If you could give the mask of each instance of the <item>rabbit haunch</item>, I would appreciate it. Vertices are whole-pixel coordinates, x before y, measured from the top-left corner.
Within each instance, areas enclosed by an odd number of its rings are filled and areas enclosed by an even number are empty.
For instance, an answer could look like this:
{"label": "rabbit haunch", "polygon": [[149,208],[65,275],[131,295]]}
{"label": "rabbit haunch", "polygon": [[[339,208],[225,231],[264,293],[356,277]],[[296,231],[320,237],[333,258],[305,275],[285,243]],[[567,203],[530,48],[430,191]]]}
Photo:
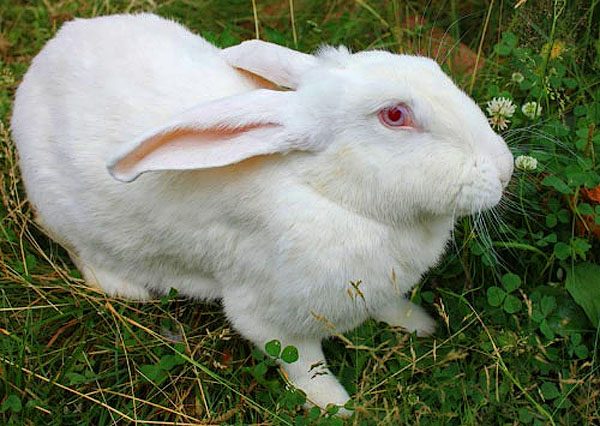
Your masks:
{"label": "rabbit haunch", "polygon": [[[496,205],[512,172],[512,157],[502,139],[492,131],[480,109],[429,59],[376,51],[352,54],[345,49],[324,48],[314,56],[256,40],[220,50],[173,22],[149,14],[112,16],[68,22],[34,59],[17,92],[11,128],[20,156],[22,174],[29,198],[48,233],[67,248],[86,280],[111,294],[143,299],[176,287],[180,294],[200,299],[221,299],[228,319],[239,332],[260,347],[273,338],[298,348],[301,359],[285,367],[291,381],[305,391],[310,401],[322,407],[329,403],[343,404],[349,395],[326,368],[319,341],[335,332],[345,332],[371,317],[424,335],[434,331],[434,320],[403,297],[442,255],[456,217]],[[392,129],[379,122],[378,111],[400,103],[411,113],[412,128]],[[277,92],[267,81],[293,90]],[[322,366],[318,375],[310,368],[316,363]],[[360,296],[348,291],[359,284]]]}

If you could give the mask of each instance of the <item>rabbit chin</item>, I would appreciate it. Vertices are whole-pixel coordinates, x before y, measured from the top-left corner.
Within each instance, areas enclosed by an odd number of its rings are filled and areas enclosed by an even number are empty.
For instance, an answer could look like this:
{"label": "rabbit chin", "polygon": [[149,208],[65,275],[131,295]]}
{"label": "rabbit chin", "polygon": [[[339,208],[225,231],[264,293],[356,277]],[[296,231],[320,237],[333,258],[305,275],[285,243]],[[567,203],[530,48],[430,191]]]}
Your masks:
{"label": "rabbit chin", "polygon": [[500,202],[502,195],[503,188],[499,180],[483,179],[469,185],[464,185],[459,192],[456,201],[456,210],[455,215],[456,217],[478,214],[495,206]]}

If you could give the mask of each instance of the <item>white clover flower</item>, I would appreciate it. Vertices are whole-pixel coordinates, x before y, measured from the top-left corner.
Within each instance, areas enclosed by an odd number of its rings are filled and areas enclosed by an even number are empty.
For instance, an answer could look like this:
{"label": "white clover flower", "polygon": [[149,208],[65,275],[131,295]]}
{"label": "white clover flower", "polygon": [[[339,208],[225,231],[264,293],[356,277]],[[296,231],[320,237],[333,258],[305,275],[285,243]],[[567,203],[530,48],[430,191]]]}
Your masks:
{"label": "white clover flower", "polygon": [[531,119],[535,119],[535,118],[540,116],[542,108],[541,105],[538,105],[537,102],[532,101],[524,104],[521,109],[524,115]]}
{"label": "white clover flower", "polygon": [[524,82],[524,77],[522,73],[518,72],[512,73],[511,80],[516,83],[521,83],[523,80]]}
{"label": "white clover flower", "polygon": [[501,115],[495,115],[491,117],[488,120],[490,124],[493,128],[503,130],[507,128],[510,121],[503,116]]}
{"label": "white clover flower", "polygon": [[508,127],[510,122],[509,118],[513,116],[516,109],[516,107],[510,99],[501,97],[497,97],[487,102],[486,107],[487,112],[490,117],[488,120],[493,127],[502,130]]}
{"label": "white clover flower", "polygon": [[538,163],[537,159],[533,158],[534,157],[523,155],[519,155],[515,160],[515,167],[520,170],[525,171],[533,171],[537,169],[537,165]]}
{"label": "white clover flower", "polygon": [[501,115],[505,117],[505,118],[509,118],[513,116],[516,109],[516,107],[510,99],[502,97],[497,97],[487,102],[487,109],[488,115],[492,116],[497,115]]}

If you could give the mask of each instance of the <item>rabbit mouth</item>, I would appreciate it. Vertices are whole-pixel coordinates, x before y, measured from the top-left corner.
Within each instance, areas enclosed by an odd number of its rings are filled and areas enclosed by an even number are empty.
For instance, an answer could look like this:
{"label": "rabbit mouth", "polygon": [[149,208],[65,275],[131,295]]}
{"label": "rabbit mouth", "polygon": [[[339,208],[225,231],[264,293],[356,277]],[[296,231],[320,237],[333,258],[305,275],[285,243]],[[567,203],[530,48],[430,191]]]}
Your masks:
{"label": "rabbit mouth", "polygon": [[462,182],[456,194],[454,202],[456,216],[464,216],[477,214],[495,207],[500,201],[512,175],[512,168],[501,167],[496,161],[484,156],[481,156],[468,160]]}
{"label": "rabbit mouth", "polygon": [[506,183],[497,178],[493,179],[488,176],[479,174],[478,178],[462,185],[457,193],[455,200],[455,215],[462,216],[477,214],[495,207],[501,200]]}
{"label": "rabbit mouth", "polygon": [[458,194],[456,202],[456,214],[459,216],[463,216],[477,214],[494,207],[500,202],[503,192],[502,184],[499,182],[494,183],[490,182],[487,182],[482,184],[463,186]]}

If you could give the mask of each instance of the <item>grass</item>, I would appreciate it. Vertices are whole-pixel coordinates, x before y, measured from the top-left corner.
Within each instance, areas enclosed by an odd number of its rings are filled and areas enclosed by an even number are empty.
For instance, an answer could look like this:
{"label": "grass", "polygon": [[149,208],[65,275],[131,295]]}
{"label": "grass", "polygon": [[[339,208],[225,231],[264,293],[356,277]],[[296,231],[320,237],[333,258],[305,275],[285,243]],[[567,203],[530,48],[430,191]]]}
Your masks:
{"label": "grass", "polygon": [[428,1],[228,1],[0,0],[0,170],[0,424],[45,424],[343,424],[341,419],[299,409],[302,397],[288,389],[277,367],[229,328],[219,306],[181,299],[174,294],[148,304],[112,299],[86,287],[63,249],[48,239],[33,222],[20,179],[8,126],[13,94],[31,59],[64,21],[75,17],[145,10],[172,17],[222,47],[256,36],[308,52],[323,43],[344,44],[355,50],[375,48],[428,54],[439,59],[454,78],[483,105],[493,97],[508,97],[517,104],[535,100],[543,109],[541,118],[530,120],[518,110],[504,134],[515,153],[534,156],[540,164],[535,171],[517,171],[503,206],[485,218],[466,219],[459,224],[446,259],[414,291],[413,298],[437,316],[439,327],[434,338],[420,339],[371,321],[353,331],[323,343],[333,370],[353,396],[356,414],[344,423],[353,425],[398,424],[600,424],[600,376],[598,372],[598,330],[593,321],[594,307],[581,302],[600,299],[598,277],[590,276],[582,289],[573,278],[600,262],[599,201],[589,191],[598,184],[600,39],[599,1]]}

